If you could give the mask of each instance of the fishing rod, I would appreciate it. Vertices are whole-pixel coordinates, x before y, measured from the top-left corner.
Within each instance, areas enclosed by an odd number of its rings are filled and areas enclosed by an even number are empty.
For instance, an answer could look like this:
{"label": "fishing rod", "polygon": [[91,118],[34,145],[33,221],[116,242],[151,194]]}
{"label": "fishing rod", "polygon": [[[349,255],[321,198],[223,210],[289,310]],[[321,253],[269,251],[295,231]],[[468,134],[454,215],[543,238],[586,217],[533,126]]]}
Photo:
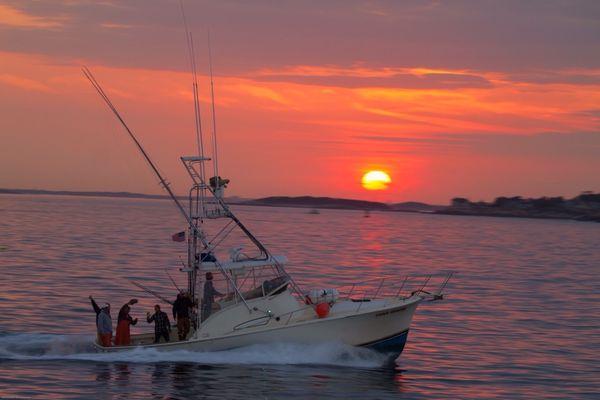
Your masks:
{"label": "fishing rod", "polygon": [[[208,38],[208,44],[209,66],[210,77],[211,97],[212,119],[212,123],[213,133],[212,137],[213,149],[213,158],[214,176],[219,177],[218,168],[218,152],[217,141],[216,118],[215,108],[214,85],[213,74],[212,59],[211,40],[210,31],[209,29],[207,34]],[[218,177],[217,180],[218,183]]]}
{"label": "fishing rod", "polygon": [[[198,89],[197,70],[192,33],[189,31],[185,11],[183,0],[180,0],[180,7],[185,31],[186,41],[188,52],[190,65],[190,69],[192,76],[192,85],[194,104],[195,124],[198,152],[200,157],[204,158],[204,152],[203,137],[199,98]],[[203,180],[205,180],[205,173],[204,166],[202,163],[201,168],[201,175]]]}
{"label": "fishing rod", "polygon": [[[183,0],[179,1],[184,26],[192,79],[192,86],[194,105],[195,125],[198,153],[201,160],[205,160],[200,104],[198,86],[197,70],[193,39],[192,35],[188,27]],[[205,239],[203,235],[198,233],[198,220],[196,219],[193,228],[193,240],[188,242],[188,263],[191,268],[192,264],[196,268],[197,246],[197,237],[199,236],[201,241],[205,248],[208,247],[208,243]],[[200,210],[204,211],[205,204],[204,201],[204,192],[200,193],[198,187],[195,192],[195,198],[196,215]],[[197,275],[197,271],[195,269],[188,274],[188,288],[190,293],[194,298]],[[200,181],[206,182],[206,170],[204,162],[200,162]],[[190,199],[190,214],[192,214],[192,204]]]}
{"label": "fishing rod", "polygon": [[[178,292],[182,292],[181,290],[176,283],[169,273],[167,269],[168,268],[165,268],[165,272],[174,286]],[[183,266],[185,267],[185,264],[180,260]]]}
{"label": "fishing rod", "polygon": [[[200,119],[200,110],[198,92],[197,73],[193,40],[191,32],[189,32],[188,27],[183,0],[180,0],[180,5],[184,26],[186,33],[186,39],[190,61],[190,65],[193,79],[194,101],[194,106],[196,117],[196,131],[200,156],[204,158],[204,152],[202,136],[202,127]],[[210,36],[210,29],[208,32],[208,46],[211,92],[213,135],[213,166],[216,179],[217,187],[220,186],[218,175],[218,162],[217,158],[218,154],[216,130],[216,117],[214,97],[214,84],[212,64],[212,52]],[[217,196],[212,188],[207,187],[208,191],[216,198],[220,206],[225,210],[227,214],[241,229],[257,247],[267,259],[270,255],[264,246],[241,222],[229,209],[220,196]],[[206,181],[205,174],[204,163],[201,163],[201,175],[202,181]],[[207,249],[210,244],[203,240],[203,243]]]}
{"label": "fishing rod", "polygon": [[167,299],[161,295],[152,290],[137,282],[131,280],[130,283],[131,283],[139,288],[145,292],[159,299],[168,304],[173,305],[173,302]]}

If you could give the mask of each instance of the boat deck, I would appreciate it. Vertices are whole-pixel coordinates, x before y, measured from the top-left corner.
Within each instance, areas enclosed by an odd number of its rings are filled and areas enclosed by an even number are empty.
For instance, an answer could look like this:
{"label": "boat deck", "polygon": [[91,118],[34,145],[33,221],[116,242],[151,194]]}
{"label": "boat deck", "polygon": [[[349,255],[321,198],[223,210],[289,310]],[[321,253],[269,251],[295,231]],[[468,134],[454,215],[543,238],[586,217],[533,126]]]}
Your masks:
{"label": "boat deck", "polygon": [[[130,347],[143,346],[155,344],[154,342],[155,336],[153,332],[148,332],[150,333],[134,334],[130,335],[131,341],[130,345],[124,346],[126,345],[118,346],[114,345],[111,347]],[[182,340],[178,340],[177,330],[173,330],[170,334],[170,339],[169,343],[185,342],[194,335],[194,330],[191,330],[188,335],[188,339]],[[164,339],[164,337],[161,337],[159,343],[167,343]],[[100,347],[103,347],[96,340],[95,344]]]}

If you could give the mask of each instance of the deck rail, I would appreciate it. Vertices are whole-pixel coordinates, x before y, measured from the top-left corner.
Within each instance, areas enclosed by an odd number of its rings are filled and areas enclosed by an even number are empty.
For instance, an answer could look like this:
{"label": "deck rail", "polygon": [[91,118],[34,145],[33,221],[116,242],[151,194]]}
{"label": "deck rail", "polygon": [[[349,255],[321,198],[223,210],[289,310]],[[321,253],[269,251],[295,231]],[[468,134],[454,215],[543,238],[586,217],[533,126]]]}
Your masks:
{"label": "deck rail", "polygon": [[374,278],[359,282],[350,283],[337,288],[340,300],[350,300],[358,302],[363,302],[376,299],[390,298],[398,298],[405,299],[417,294],[429,300],[438,300],[443,298],[444,291],[448,283],[455,273],[453,270],[448,272],[433,274],[414,274],[402,276],[385,276]]}

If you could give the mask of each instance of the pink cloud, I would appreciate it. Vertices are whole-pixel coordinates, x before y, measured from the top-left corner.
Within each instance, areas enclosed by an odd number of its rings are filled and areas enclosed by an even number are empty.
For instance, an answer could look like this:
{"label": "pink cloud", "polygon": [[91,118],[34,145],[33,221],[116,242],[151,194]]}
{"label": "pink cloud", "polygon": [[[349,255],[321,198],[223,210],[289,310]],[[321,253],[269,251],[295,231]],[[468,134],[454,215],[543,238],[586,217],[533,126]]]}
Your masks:
{"label": "pink cloud", "polygon": [[57,29],[63,27],[65,19],[64,17],[56,17],[38,16],[30,14],[8,5],[4,5],[0,4],[0,26],[2,25],[15,28],[38,29]]}
{"label": "pink cloud", "polygon": [[50,87],[43,83],[35,80],[20,76],[10,74],[2,73],[0,76],[0,83],[20,88],[29,91],[34,91],[47,92],[52,91]]}

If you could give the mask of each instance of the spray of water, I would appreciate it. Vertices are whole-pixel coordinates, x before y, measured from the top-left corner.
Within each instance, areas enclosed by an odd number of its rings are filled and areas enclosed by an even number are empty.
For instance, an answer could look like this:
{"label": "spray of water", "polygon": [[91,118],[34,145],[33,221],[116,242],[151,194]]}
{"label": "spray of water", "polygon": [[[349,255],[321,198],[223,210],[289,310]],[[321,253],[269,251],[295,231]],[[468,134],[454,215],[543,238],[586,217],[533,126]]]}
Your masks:
{"label": "spray of water", "polygon": [[328,365],[367,368],[379,368],[387,362],[386,356],[365,348],[358,348],[335,342],[312,345],[293,343],[277,343],[266,345],[254,345],[225,351],[207,352],[199,352],[182,350],[170,351],[157,351],[156,349],[140,348],[122,352],[100,353],[95,351],[91,343],[93,339],[88,336],[20,333],[22,334],[0,334],[0,360],[75,360],[79,361],[148,363],[169,362],[183,362],[205,364],[298,365]]}

